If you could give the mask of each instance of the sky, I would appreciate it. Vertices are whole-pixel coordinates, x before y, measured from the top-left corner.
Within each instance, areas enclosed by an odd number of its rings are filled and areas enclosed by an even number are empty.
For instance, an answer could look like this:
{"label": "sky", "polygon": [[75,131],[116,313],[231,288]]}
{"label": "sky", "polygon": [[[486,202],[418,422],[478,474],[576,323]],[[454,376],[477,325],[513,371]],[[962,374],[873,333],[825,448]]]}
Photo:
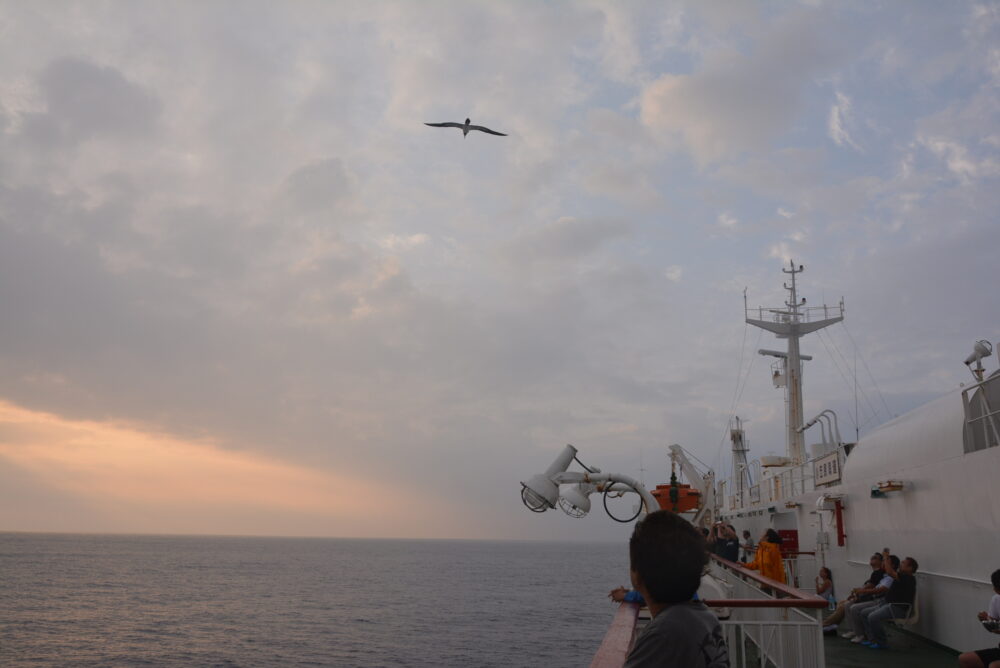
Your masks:
{"label": "sky", "polygon": [[[520,481],[542,470],[570,442],[584,463],[656,484],[669,480],[668,444],[678,443],[723,476],[730,465],[725,437],[731,415],[743,417],[753,455],[783,453],[784,405],[761,349],[784,344],[744,324],[744,305],[780,306],[788,261],[806,266],[798,286],[810,305],[846,303],[845,322],[804,339],[806,414],[832,407],[850,439],[971,379],[962,362],[976,340],[1000,338],[996,259],[1000,237],[1000,4],[993,2],[376,2],[0,2],[0,511],[0,531],[118,532],[421,538],[621,540],[629,531],[596,509],[585,519],[527,512],[519,500]],[[469,118],[507,137],[424,126]],[[615,512],[630,515],[632,501],[620,499]]]}

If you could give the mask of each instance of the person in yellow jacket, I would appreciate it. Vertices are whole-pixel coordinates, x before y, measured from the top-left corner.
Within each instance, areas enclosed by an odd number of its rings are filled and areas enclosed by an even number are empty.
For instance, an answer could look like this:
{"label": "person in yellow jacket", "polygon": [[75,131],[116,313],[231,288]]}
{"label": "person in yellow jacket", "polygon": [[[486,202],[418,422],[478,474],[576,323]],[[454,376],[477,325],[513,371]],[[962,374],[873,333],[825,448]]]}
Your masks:
{"label": "person in yellow jacket", "polygon": [[757,548],[755,557],[752,562],[745,564],[746,569],[759,570],[762,575],[782,583],[786,583],[784,567],[780,551],[781,537],[774,528],[768,528],[761,537]]}

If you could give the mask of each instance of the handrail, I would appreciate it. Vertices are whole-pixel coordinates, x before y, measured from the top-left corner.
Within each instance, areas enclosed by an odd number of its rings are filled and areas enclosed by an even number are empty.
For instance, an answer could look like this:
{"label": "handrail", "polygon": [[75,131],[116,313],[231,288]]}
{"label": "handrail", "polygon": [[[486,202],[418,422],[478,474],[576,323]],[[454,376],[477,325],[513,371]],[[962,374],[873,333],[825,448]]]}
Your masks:
{"label": "handrail", "polygon": [[[770,588],[787,598],[767,600],[768,606],[741,606],[745,607],[790,607],[819,608],[829,606],[829,600],[803,592],[786,584],[764,576],[755,571],[746,569],[741,565],[710,553],[709,557],[743,577],[754,581],[762,586]],[[735,608],[731,603],[725,602],[719,606],[728,605]],[[790,599],[791,604],[781,602]],[[705,605],[710,605],[707,600]]]}
{"label": "handrail", "polygon": [[808,600],[804,601],[787,598],[782,598],[778,599],[707,599],[703,601],[705,605],[711,608],[722,608],[726,607],[737,608],[825,608],[829,606],[829,601],[824,599],[817,601]]}
{"label": "handrail", "polygon": [[618,609],[600,646],[592,659],[591,668],[620,668],[624,664],[631,647],[640,605],[630,602],[622,602]]}
{"label": "handrail", "polygon": [[[783,558],[790,555],[794,556],[805,555],[815,556],[817,552],[813,551],[787,551],[781,550],[781,554]],[[749,548],[745,548],[741,547],[741,550],[751,551],[755,551],[759,548],[759,544],[753,546]],[[736,565],[741,565],[737,563]]]}
{"label": "handrail", "polygon": [[[708,555],[714,560],[738,574],[764,587],[768,587],[784,597],[781,598],[745,599],[703,599],[704,604],[711,608],[826,608],[829,604],[828,600],[799,590],[750,570],[743,568],[738,564],[715,555]],[[601,643],[590,664],[591,668],[620,668],[624,663],[631,648],[640,609],[639,604],[622,601]]]}

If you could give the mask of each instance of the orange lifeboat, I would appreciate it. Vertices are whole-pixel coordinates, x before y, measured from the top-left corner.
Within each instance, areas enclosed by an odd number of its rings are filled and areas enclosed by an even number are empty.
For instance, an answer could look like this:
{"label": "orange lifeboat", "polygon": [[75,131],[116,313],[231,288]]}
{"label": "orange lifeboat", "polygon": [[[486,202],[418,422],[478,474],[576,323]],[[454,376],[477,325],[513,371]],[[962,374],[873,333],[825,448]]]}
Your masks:
{"label": "orange lifeboat", "polygon": [[[688,484],[677,484],[677,494],[676,512],[685,512],[697,510],[700,505],[701,499],[701,493],[693,488]],[[671,499],[671,484],[658,484],[655,489],[651,491],[652,496],[656,499],[661,509],[674,511],[674,505]]]}

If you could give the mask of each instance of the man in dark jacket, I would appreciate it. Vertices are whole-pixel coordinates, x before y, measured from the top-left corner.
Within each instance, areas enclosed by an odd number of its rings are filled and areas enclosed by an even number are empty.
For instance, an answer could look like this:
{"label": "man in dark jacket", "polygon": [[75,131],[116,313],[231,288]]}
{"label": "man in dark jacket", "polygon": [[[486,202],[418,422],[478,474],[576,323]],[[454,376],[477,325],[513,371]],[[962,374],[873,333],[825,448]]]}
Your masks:
{"label": "man in dark jacket", "polygon": [[[915,599],[916,587],[915,575],[918,568],[916,560],[907,556],[901,563],[898,572],[890,562],[886,562],[886,572],[893,580],[885,596],[882,604],[865,612],[861,616],[868,642],[864,644],[874,649],[883,649],[887,647],[887,639],[883,625],[885,620],[904,618],[909,615]],[[889,556],[886,551],[883,556]]]}
{"label": "man in dark jacket", "polygon": [[717,555],[732,562],[738,561],[739,551],[740,546],[737,534],[734,528],[730,525],[724,525],[721,529],[721,546]]}
{"label": "man in dark jacket", "polygon": [[[883,553],[875,552],[870,559],[870,565],[872,571],[868,579],[859,587],[852,590],[850,596],[838,603],[836,610],[823,621],[824,632],[834,632],[837,624],[841,623],[850,610],[851,606],[856,603],[869,601],[873,598],[874,593],[885,574],[883,567]],[[846,632],[842,636],[849,639],[854,633]]]}

